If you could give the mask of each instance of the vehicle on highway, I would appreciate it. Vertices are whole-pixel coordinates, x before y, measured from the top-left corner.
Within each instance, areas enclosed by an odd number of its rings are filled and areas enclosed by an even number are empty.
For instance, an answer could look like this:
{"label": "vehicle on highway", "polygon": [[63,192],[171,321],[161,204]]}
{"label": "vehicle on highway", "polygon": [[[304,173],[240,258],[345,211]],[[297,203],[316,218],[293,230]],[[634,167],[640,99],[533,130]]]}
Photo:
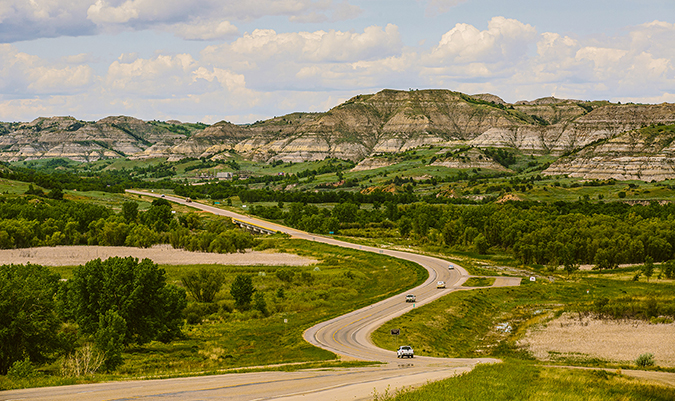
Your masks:
{"label": "vehicle on highway", "polygon": [[163,194],[160,196],[163,198],[165,198],[165,195]]}
{"label": "vehicle on highway", "polygon": [[406,294],[406,302],[416,302],[416,296],[412,294],[408,294],[407,296]]}
{"label": "vehicle on highway", "polygon": [[414,352],[412,348],[412,347],[405,345],[407,346],[400,346],[397,351],[397,358],[405,358],[403,357],[413,358],[414,356]]}
{"label": "vehicle on highway", "polygon": [[189,198],[186,198],[185,202],[187,203],[191,203],[192,202],[191,198],[187,197]]}
{"label": "vehicle on highway", "polygon": [[454,266],[453,265],[449,265],[448,269],[450,270],[454,270]]}
{"label": "vehicle on highway", "polygon": [[437,287],[438,289],[442,289],[446,288],[446,285],[444,281],[438,281],[437,283]]}

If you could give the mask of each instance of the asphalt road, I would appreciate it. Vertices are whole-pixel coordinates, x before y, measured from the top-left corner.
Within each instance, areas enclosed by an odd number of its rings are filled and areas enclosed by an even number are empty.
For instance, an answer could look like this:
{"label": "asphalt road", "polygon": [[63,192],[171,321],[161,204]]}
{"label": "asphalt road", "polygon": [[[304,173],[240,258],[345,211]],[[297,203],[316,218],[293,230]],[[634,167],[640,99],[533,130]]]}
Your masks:
{"label": "asphalt road", "polygon": [[[387,255],[416,262],[429,271],[429,278],[421,285],[407,292],[314,326],[305,331],[304,339],[312,344],[338,354],[343,360],[354,359],[384,362],[378,367],[290,372],[263,372],[174,379],[116,382],[0,392],[0,400],[149,400],[153,399],[180,400],[350,400],[371,399],[374,391],[382,394],[388,387],[392,390],[403,387],[416,386],[466,372],[479,363],[491,363],[499,361],[491,358],[474,359],[448,359],[416,356],[412,359],[397,359],[395,350],[387,350],[376,347],[370,340],[370,334],[385,322],[460,288],[470,275],[462,267],[437,258],[408,252],[358,245],[319,235],[304,232],[195,202],[188,203],[180,197],[164,196],[167,200],[289,234],[293,237]],[[417,303],[405,303],[405,294],[415,294]],[[152,193],[128,190],[127,192],[160,197],[160,193]],[[447,289],[436,289],[436,281],[445,281]],[[515,279],[506,285],[517,285],[520,279]]]}

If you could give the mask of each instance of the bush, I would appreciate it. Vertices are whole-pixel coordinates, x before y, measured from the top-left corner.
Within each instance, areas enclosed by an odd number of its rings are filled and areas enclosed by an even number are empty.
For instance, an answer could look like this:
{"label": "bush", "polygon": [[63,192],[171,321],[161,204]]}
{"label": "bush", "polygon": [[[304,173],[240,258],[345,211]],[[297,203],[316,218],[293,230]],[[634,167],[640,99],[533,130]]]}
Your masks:
{"label": "bush", "polygon": [[28,358],[14,362],[7,372],[7,376],[11,378],[18,379],[23,379],[32,378],[37,376],[37,372],[35,370],[33,365]]}
{"label": "bush", "polygon": [[284,268],[285,269],[280,269],[275,272],[276,276],[281,280],[285,282],[291,283],[292,282],[295,275],[295,273],[292,269]]}
{"label": "bush", "polygon": [[200,268],[198,271],[189,273],[181,279],[183,285],[191,296],[198,302],[207,303],[213,302],[215,296],[220,290],[224,281],[225,277],[222,271],[218,271],[215,269]]}
{"label": "bush", "polygon": [[622,191],[618,193],[618,197],[623,199],[624,198],[626,197],[626,193],[623,191]]}
{"label": "bush", "polygon": [[635,364],[639,367],[647,367],[652,366],[655,364],[654,355],[651,353],[645,353],[641,355],[636,359]]}

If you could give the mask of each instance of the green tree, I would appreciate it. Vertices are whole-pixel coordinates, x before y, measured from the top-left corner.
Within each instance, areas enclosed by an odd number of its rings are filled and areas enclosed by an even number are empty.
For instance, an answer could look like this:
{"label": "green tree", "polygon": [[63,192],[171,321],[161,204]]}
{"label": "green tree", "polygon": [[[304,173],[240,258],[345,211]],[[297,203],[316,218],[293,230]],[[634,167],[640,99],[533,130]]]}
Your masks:
{"label": "green tree", "polygon": [[235,307],[240,310],[247,310],[250,306],[255,289],[253,286],[252,279],[249,275],[240,274],[235,277],[235,279],[231,285],[230,293],[235,300]]}
{"label": "green tree", "polygon": [[133,201],[128,201],[123,203],[122,208],[122,213],[126,222],[129,223],[135,222],[138,216],[138,203]]}
{"label": "green tree", "polygon": [[475,237],[473,243],[475,251],[479,253],[480,254],[486,254],[488,249],[489,249],[489,244],[486,238],[481,234],[479,234],[479,235]]}
{"label": "green tree", "polygon": [[55,311],[54,295],[57,291],[59,280],[58,276],[50,272],[48,268],[38,265],[6,265],[0,266],[0,374],[5,374],[14,363],[28,358],[32,361],[38,363],[45,361],[48,354],[57,348],[57,331],[60,321]]}
{"label": "green tree", "polygon": [[402,238],[406,238],[409,234],[412,229],[412,223],[411,219],[406,216],[403,217],[398,220],[398,227],[399,233]]}
{"label": "green tree", "polygon": [[99,259],[93,260],[73,270],[73,277],[68,283],[68,290],[64,292],[68,299],[66,303],[72,318],[77,321],[83,333],[94,335],[99,331],[101,316],[105,316],[108,311],[114,311],[127,323],[123,343],[127,345],[132,343],[143,344],[155,339],[167,342],[180,335],[180,327],[182,323],[182,312],[186,305],[185,290],[166,284],[165,271],[149,259],[144,259],[139,264],[138,259],[130,257],[124,258],[114,257],[103,261]]}
{"label": "green tree", "polygon": [[124,346],[124,340],[126,333],[126,322],[115,310],[108,310],[104,315],[100,315],[99,320],[99,327],[96,333],[95,338],[96,347],[103,353],[104,359],[102,367],[107,371],[115,371],[123,362],[122,353]]}
{"label": "green tree", "polygon": [[201,268],[197,271],[191,272],[181,279],[184,286],[192,297],[199,302],[208,303],[213,302],[216,294],[221,290],[225,277],[223,273],[213,268]]}
{"label": "green tree", "polygon": [[646,258],[645,256],[645,261],[643,266],[642,269],[642,273],[647,279],[648,282],[649,280],[653,274],[654,270],[654,265],[653,260],[651,256],[647,256]]}
{"label": "green tree", "polygon": [[126,246],[147,248],[158,242],[157,241],[157,233],[146,226],[141,224],[133,225],[126,238],[124,243]]}
{"label": "green tree", "polygon": [[265,299],[264,293],[259,291],[255,293],[254,298],[254,308],[261,312],[263,315],[267,316],[268,314],[267,305]]}
{"label": "green tree", "polygon": [[60,187],[55,187],[57,188],[52,189],[47,195],[49,198],[57,200],[63,200],[63,192]]}
{"label": "green tree", "polygon": [[662,270],[663,274],[666,278],[671,279],[675,278],[675,261],[673,260],[668,260],[662,264]]}

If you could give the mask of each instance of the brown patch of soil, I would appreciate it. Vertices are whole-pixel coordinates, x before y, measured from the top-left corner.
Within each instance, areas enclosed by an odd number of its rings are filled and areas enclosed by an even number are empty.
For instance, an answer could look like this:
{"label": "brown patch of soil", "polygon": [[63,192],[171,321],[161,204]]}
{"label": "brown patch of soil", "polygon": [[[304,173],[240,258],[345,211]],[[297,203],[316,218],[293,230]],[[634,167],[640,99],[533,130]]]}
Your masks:
{"label": "brown patch of soil", "polygon": [[518,344],[527,349],[539,360],[551,360],[551,353],[557,353],[563,356],[587,356],[615,362],[633,363],[638,356],[645,353],[653,353],[657,365],[663,367],[675,367],[675,324],[650,324],[644,321],[627,321],[603,320],[591,318],[579,318],[571,314],[564,314],[559,318],[550,321],[545,325],[529,331],[526,335]]}
{"label": "brown patch of soil", "polygon": [[150,248],[93,246],[63,246],[0,250],[0,264],[25,264],[29,263],[47,266],[70,266],[81,265],[91,260],[99,258],[103,260],[113,257],[134,257],[140,259],[148,258],[158,264],[177,265],[200,264],[247,265],[286,265],[299,266],[317,263],[317,260],[287,253],[248,251],[244,253],[224,254],[200,252],[191,252],[179,249],[175,249],[170,245],[157,245]]}

